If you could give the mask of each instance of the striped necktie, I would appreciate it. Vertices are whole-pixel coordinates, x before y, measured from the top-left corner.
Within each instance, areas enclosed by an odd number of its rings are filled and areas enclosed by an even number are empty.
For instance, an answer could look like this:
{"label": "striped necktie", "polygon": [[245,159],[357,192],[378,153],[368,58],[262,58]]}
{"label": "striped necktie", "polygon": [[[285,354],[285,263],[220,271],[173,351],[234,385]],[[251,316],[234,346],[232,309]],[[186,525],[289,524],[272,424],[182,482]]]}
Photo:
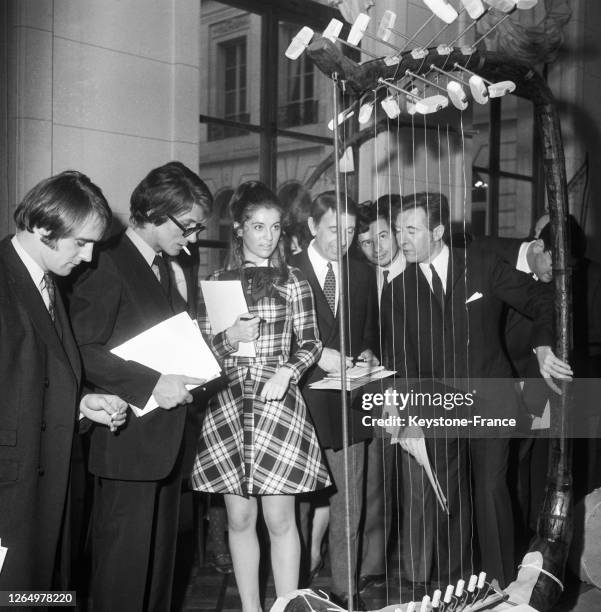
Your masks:
{"label": "striped necktie", "polygon": [[327,266],[327,271],[324,282],[323,288],[324,294],[327,300],[329,306],[331,310],[334,315],[336,314],[336,280],[334,272],[333,273],[332,263],[328,261]]}
{"label": "striped necktie", "polygon": [[54,281],[50,274],[46,272],[43,276],[43,284],[44,288],[47,293],[48,297],[48,311],[53,322],[53,324],[56,320],[56,289]]}

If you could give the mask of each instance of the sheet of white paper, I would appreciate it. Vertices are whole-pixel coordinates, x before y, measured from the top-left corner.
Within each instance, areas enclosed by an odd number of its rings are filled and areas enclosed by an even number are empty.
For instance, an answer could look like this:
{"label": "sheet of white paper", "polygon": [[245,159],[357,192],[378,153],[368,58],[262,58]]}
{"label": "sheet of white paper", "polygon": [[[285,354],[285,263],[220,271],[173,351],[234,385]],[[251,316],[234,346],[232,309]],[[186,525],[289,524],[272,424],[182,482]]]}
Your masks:
{"label": "sheet of white paper", "polygon": [[[431,465],[427,451],[424,437],[417,439],[417,448],[415,453],[411,452],[415,459],[423,468],[436,496],[438,502],[444,512],[449,514],[448,504],[439,482],[436,474]],[[393,442],[399,443],[400,439],[398,437],[394,438],[390,441]]]}
{"label": "sheet of white paper", "polygon": [[[201,281],[201,288],[211,326],[214,333],[218,333],[230,327],[241,314],[248,313],[248,308],[240,280],[230,281]],[[256,357],[255,346],[253,342],[240,342],[238,350],[232,355],[246,357]]]}
{"label": "sheet of white paper", "polygon": [[[196,323],[184,312],[167,319],[110,351],[125,360],[135,361],[165,374],[178,374],[210,380],[219,377],[221,369],[213,354],[204,339]],[[144,407],[131,406],[133,411],[138,417],[159,406],[152,396]],[[196,385],[189,385],[191,390]]]}
{"label": "sheet of white paper", "polygon": [[418,461],[422,466],[434,491],[439,504],[442,510],[449,514],[449,511],[446,498],[439,483],[437,476],[431,465],[427,452],[425,444],[425,438],[421,438],[419,442],[419,457],[416,457]]}
{"label": "sheet of white paper", "polygon": [[[347,390],[352,391],[373,381],[389,377],[395,374],[397,372],[384,369],[383,367],[378,367],[370,372],[366,372],[364,375],[347,378]],[[328,376],[309,385],[311,389],[328,390],[341,390],[341,377],[330,377]],[[357,367],[356,365],[353,370]]]}
{"label": "sheet of white paper", "polygon": [[547,401],[543,413],[540,417],[536,416],[533,419],[531,425],[531,430],[542,430],[550,428],[550,404],[548,400]]}
{"label": "sheet of white paper", "polygon": [[1,545],[1,539],[0,541],[0,574],[2,570],[2,569],[8,550],[8,548]]}
{"label": "sheet of white paper", "polygon": [[[346,370],[347,379],[354,380],[362,378],[369,376],[374,376],[378,373],[384,371],[385,367],[380,365],[376,366],[372,366],[369,364],[360,362],[352,367]],[[340,375],[328,375],[329,378],[340,379]]]}

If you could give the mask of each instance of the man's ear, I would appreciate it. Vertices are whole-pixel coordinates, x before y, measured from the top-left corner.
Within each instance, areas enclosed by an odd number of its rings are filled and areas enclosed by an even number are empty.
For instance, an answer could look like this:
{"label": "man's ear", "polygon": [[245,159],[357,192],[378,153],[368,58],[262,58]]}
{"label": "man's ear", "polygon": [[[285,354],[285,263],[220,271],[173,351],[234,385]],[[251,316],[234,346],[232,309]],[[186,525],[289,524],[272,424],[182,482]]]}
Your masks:
{"label": "man's ear", "polygon": [[541,253],[545,251],[545,246],[544,241],[540,239],[535,239],[531,245],[531,248],[534,253]]}
{"label": "man's ear", "polygon": [[317,232],[317,225],[313,217],[308,217],[307,221],[310,232],[314,238]]}
{"label": "man's ear", "polygon": [[48,229],[35,226],[32,231],[38,240],[47,246],[49,246],[52,244],[52,240],[49,237],[51,233]]}
{"label": "man's ear", "polygon": [[433,237],[435,241],[439,241],[443,239],[445,229],[444,225],[440,224],[434,228],[433,233]]}

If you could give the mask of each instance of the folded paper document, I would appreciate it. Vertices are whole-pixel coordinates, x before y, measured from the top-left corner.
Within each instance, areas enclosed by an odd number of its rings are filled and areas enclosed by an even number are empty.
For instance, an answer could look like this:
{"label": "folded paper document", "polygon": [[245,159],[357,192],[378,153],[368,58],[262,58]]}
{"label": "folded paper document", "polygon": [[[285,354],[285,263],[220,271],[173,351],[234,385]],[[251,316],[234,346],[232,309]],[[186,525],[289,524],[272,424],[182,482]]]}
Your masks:
{"label": "folded paper document", "polygon": [[[347,386],[347,390],[351,391],[363,386],[373,381],[389,377],[395,374],[395,371],[387,370],[382,366],[372,366],[360,363],[345,371]],[[340,374],[336,375],[329,375],[324,378],[309,385],[313,389],[317,389],[324,390],[328,389],[333,390],[341,390],[342,384]]]}
{"label": "folded paper document", "polygon": [[[220,366],[205,341],[196,323],[184,312],[167,319],[110,351],[125,360],[134,361],[158,371],[162,374],[178,374],[210,380],[217,378],[220,374]],[[152,395],[144,407],[131,406],[136,416],[142,416],[159,406]],[[188,385],[190,390],[195,385]]]}

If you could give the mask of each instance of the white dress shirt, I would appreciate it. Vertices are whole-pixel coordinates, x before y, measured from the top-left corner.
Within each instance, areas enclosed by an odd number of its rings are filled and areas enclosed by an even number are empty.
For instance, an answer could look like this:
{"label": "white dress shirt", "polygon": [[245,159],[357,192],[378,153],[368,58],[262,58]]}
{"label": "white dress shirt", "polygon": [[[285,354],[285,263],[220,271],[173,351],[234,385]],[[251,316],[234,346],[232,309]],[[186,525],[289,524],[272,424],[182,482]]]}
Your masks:
{"label": "white dress shirt", "polygon": [[530,246],[534,241],[529,242],[523,242],[520,246],[516,267],[516,270],[532,275],[536,277],[530,267],[527,258],[527,254]]}
{"label": "white dress shirt", "polygon": [[128,227],[126,231],[126,235],[132,242],[141,254],[150,267],[152,268],[155,256],[159,255],[161,254],[156,252],[132,227]]}
{"label": "white dress shirt", "polygon": [[403,272],[406,266],[406,259],[401,249],[399,248],[395,257],[388,266],[377,266],[376,270],[377,274],[378,294],[380,300],[384,286],[384,272],[388,270],[388,275],[387,282],[389,283]]}
{"label": "white dress shirt", "polygon": [[443,291],[446,295],[447,276],[450,250],[447,245],[443,244],[442,250],[431,262],[419,264],[422,272],[426,278],[431,289],[433,292],[432,281],[432,273],[430,269],[430,264],[434,267],[441,280]]}
{"label": "white dress shirt", "polygon": [[44,279],[44,271],[34,259],[27,252],[20,243],[16,235],[12,237],[11,242],[17,254],[25,266],[42,298],[47,309],[49,310],[50,302],[50,297],[48,293]]}

